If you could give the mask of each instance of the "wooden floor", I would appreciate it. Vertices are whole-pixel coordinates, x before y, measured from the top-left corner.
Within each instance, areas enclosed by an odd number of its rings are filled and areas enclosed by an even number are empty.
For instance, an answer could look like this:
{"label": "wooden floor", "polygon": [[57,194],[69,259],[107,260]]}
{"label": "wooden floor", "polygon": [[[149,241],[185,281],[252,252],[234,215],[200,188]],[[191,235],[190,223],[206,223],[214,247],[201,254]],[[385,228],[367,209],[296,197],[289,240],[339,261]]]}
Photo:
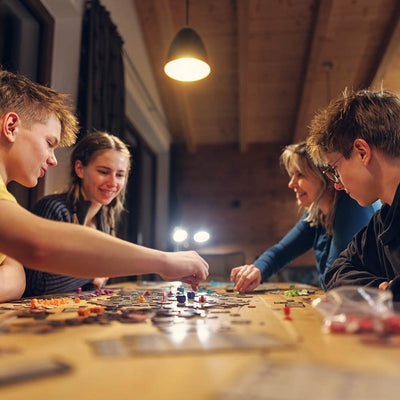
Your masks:
{"label": "wooden floor", "polygon": [[[315,371],[321,371],[325,368],[339,372],[348,370],[361,375],[357,378],[364,379],[372,373],[371,377],[400,378],[400,347],[390,347],[362,344],[359,335],[326,334],[322,332],[322,318],[309,302],[323,293],[308,296],[308,300],[298,297],[292,299],[304,306],[290,308],[290,320],[285,320],[284,303],[288,299],[282,292],[251,295],[240,300],[249,304],[219,312],[208,312],[208,316],[203,320],[205,325],[240,336],[257,337],[261,334],[273,343],[270,348],[247,350],[234,349],[217,351],[211,351],[140,354],[134,352],[118,356],[100,356],[94,351],[93,342],[108,339],[118,339],[132,335],[163,335],[157,327],[148,320],[142,323],[130,324],[114,321],[109,325],[87,324],[63,328],[53,333],[42,334],[32,333],[0,333],[0,374],[14,366],[28,365],[50,359],[61,360],[72,367],[71,372],[0,387],[0,400],[19,399],[168,399],[189,398],[193,400],[236,398],[232,392],[242,387],[244,378],[256,375],[258,368],[265,368],[271,363],[283,366],[282,372],[295,365],[311,365]],[[309,382],[302,382],[309,386],[310,398],[321,398],[318,394],[326,390],[322,382],[313,380],[311,373]],[[29,322],[29,318],[18,318],[3,328],[12,328],[13,324]],[[71,313],[61,312],[61,306],[60,311],[48,318],[62,319]],[[274,398],[272,392],[270,397],[264,393],[259,398]],[[126,283],[128,288],[139,288],[132,283]],[[154,288],[142,287],[143,292]],[[222,287],[219,292],[226,293]],[[16,351],[7,354],[10,349]],[[83,305],[83,301],[75,307]]]}

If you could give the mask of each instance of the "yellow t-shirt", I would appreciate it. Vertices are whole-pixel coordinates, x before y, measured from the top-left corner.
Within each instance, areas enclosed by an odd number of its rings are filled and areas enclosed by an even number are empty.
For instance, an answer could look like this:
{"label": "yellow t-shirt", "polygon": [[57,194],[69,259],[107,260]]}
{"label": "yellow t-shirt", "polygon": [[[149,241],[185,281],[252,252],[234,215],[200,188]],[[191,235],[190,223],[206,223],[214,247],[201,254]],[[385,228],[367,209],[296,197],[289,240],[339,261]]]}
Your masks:
{"label": "yellow t-shirt", "polygon": [[[10,193],[8,191],[1,177],[0,178],[0,200],[6,200],[11,201],[15,203],[17,203],[17,202],[14,196]],[[4,254],[0,253],[0,265],[2,264],[6,256]]]}

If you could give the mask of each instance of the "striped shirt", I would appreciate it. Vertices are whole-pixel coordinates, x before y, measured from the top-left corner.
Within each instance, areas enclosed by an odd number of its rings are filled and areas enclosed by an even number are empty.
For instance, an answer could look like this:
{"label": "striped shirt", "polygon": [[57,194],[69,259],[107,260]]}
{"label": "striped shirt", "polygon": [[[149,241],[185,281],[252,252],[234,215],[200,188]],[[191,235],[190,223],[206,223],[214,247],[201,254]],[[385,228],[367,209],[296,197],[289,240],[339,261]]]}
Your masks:
{"label": "striped shirt", "polygon": [[[64,293],[74,291],[79,287],[83,287],[87,289],[91,288],[92,279],[74,277],[33,270],[25,267],[26,279],[26,288],[24,296],[36,296],[57,293]],[[73,223],[73,210],[72,205],[68,203],[66,193],[45,196],[34,205],[32,212],[37,215],[48,219],[66,222]],[[79,223],[83,224],[90,206],[90,202],[82,199],[78,203],[76,213]],[[102,214],[102,208],[96,216],[98,229],[106,233],[110,233],[110,227],[106,224]]]}

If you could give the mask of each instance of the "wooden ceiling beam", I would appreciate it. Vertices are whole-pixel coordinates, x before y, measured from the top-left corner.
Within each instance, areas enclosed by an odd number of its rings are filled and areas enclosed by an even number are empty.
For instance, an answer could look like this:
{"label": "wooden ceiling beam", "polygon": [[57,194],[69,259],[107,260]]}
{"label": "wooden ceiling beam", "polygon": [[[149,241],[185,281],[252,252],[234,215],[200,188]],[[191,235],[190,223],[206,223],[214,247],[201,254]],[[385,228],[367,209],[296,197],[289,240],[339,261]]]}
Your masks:
{"label": "wooden ceiling beam", "polygon": [[[185,84],[177,81],[171,81],[168,87],[169,92],[168,97],[171,97],[171,91],[174,103],[175,102],[185,143],[189,153],[195,153],[197,147],[196,130],[192,121],[193,120],[188,96],[186,91]],[[177,34],[177,29],[174,25],[172,16],[172,12],[169,0],[154,0],[153,3],[160,30],[160,43],[162,43],[162,48],[168,50],[170,44],[173,38]],[[166,86],[158,82],[158,87],[162,88]],[[160,65],[162,73],[163,75],[163,65]],[[161,93],[161,97],[165,99],[166,96]],[[153,58],[160,59],[159,55]],[[166,77],[162,77],[166,79],[171,79]]]}
{"label": "wooden ceiling beam", "polygon": [[308,122],[307,117],[310,113],[308,108],[313,94],[315,80],[319,69],[324,63],[320,56],[323,49],[329,23],[332,17],[332,10],[333,0],[320,0],[315,21],[313,32],[311,36],[311,41],[309,55],[306,60],[306,66],[304,69],[303,87],[302,88],[296,120],[293,138],[293,142],[298,142],[305,139],[308,133],[307,128]]}
{"label": "wooden ceiling beam", "polygon": [[247,73],[249,41],[249,0],[237,0],[237,22],[238,26],[237,30],[238,52],[238,109],[239,125],[238,129],[239,143],[239,149],[241,153],[247,152],[248,146],[248,109],[249,105],[248,98],[248,73]]}
{"label": "wooden ceiling beam", "polygon": [[365,85],[372,89],[379,90],[384,84],[387,73],[391,68],[393,59],[399,54],[400,46],[400,1],[397,6],[396,11],[393,16],[392,23],[388,31],[386,42],[381,46],[382,50],[379,58],[378,56],[377,64],[373,75],[369,84]]}

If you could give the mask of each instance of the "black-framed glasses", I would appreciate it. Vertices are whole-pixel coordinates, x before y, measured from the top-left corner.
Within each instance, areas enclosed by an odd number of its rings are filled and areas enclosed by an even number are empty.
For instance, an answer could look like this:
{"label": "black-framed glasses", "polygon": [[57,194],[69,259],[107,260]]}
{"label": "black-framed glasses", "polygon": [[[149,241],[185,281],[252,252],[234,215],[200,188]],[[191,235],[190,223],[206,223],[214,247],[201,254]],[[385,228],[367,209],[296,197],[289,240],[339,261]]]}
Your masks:
{"label": "black-framed glasses", "polygon": [[333,166],[329,165],[329,164],[324,168],[322,170],[323,174],[328,178],[328,180],[335,184],[341,182],[341,178],[339,173],[335,165],[345,156],[343,155],[342,155],[334,162]]}

